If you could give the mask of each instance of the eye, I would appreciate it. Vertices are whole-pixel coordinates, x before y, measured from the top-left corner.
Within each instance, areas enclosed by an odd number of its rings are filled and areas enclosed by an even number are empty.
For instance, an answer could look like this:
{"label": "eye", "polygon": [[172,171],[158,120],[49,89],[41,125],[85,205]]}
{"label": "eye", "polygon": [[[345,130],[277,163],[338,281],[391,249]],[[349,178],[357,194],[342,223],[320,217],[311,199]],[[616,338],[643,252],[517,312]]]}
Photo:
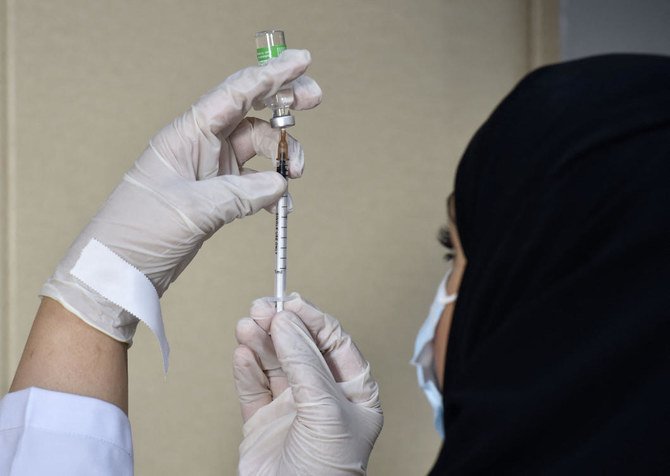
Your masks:
{"label": "eye", "polygon": [[448,261],[455,257],[454,246],[450,231],[448,227],[444,226],[439,230],[438,235],[438,241],[448,250],[444,257]]}

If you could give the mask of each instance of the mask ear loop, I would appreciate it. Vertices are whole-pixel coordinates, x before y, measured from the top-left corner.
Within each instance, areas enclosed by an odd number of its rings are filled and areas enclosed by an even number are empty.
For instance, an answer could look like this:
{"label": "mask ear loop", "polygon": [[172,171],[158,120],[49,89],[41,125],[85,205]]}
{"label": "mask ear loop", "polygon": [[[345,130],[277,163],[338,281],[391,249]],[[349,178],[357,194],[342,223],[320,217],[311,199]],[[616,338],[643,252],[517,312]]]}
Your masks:
{"label": "mask ear loop", "polygon": [[458,293],[452,294],[447,294],[446,288],[448,280],[453,272],[453,262],[449,262],[449,267],[442,281],[441,288],[440,296],[438,297],[438,301],[443,307],[449,304],[455,302],[458,296]]}
{"label": "mask ear loop", "polygon": [[443,297],[440,297],[439,302],[444,306],[445,306],[456,301],[458,296],[457,292],[456,294],[447,294]]}

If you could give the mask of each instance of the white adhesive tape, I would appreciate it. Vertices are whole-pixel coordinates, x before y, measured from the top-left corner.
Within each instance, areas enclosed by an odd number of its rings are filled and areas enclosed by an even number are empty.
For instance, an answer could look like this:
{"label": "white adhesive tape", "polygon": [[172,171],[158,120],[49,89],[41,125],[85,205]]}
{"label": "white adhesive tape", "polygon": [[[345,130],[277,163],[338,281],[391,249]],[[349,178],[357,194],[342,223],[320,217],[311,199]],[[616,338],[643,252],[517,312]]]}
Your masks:
{"label": "white adhesive tape", "polygon": [[153,285],[145,275],[97,240],[91,239],[82,252],[70,273],[103,297],[122,308],[146,324],[152,331],[158,339],[163,359],[164,372],[167,373],[169,361],[169,346],[165,333],[158,295]]}

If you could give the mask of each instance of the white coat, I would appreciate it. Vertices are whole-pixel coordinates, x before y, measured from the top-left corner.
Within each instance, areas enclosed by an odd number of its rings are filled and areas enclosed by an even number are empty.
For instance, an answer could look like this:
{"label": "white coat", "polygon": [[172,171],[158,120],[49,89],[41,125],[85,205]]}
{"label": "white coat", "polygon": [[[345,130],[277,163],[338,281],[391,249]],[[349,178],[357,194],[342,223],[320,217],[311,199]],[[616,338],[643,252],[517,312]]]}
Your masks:
{"label": "white coat", "polygon": [[63,476],[93,475],[106,476],[127,476],[133,474],[133,454],[130,424],[127,415],[115,405],[93,398],[45,390],[33,387],[6,395],[0,402],[0,476],[42,476],[46,475]]}

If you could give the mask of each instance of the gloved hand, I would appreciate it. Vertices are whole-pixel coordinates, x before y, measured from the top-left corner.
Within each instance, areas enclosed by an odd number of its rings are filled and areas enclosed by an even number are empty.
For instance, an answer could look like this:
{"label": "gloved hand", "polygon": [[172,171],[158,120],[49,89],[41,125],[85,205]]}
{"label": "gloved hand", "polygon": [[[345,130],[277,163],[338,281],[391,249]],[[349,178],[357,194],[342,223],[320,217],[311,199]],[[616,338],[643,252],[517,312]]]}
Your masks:
{"label": "gloved hand", "polygon": [[267,299],[255,300],[250,313],[251,317],[240,320],[237,329],[238,346],[233,357],[234,376],[245,424],[243,428],[244,439],[240,446],[239,475],[365,475],[370,453],[382,427],[383,419],[377,384],[371,375],[370,366],[336,319],[324,313],[294,294],[285,304],[285,310],[275,315],[274,303]]}
{"label": "gloved hand", "polygon": [[[149,278],[160,297],[191,260],[205,240],[226,223],[273,205],[286,189],[286,181],[276,172],[256,172],[243,165],[256,154],[275,158],[279,133],[262,120],[244,117],[254,102],[275,93],[284,84],[300,77],[294,84],[295,109],[309,109],[320,103],[321,91],[314,81],[303,75],[311,61],[309,52],[301,50],[286,50],[279,58],[271,60],[267,65],[247,68],[234,74],[201,98],[186,112],[156,134],[93,219],[74,242],[52,276],[43,287],[41,295],[53,298],[88,323],[119,341],[130,342],[137,324],[137,319],[79,282],[70,272],[85,246],[94,238]],[[300,144],[289,138],[290,177],[302,175],[303,153]]]}

